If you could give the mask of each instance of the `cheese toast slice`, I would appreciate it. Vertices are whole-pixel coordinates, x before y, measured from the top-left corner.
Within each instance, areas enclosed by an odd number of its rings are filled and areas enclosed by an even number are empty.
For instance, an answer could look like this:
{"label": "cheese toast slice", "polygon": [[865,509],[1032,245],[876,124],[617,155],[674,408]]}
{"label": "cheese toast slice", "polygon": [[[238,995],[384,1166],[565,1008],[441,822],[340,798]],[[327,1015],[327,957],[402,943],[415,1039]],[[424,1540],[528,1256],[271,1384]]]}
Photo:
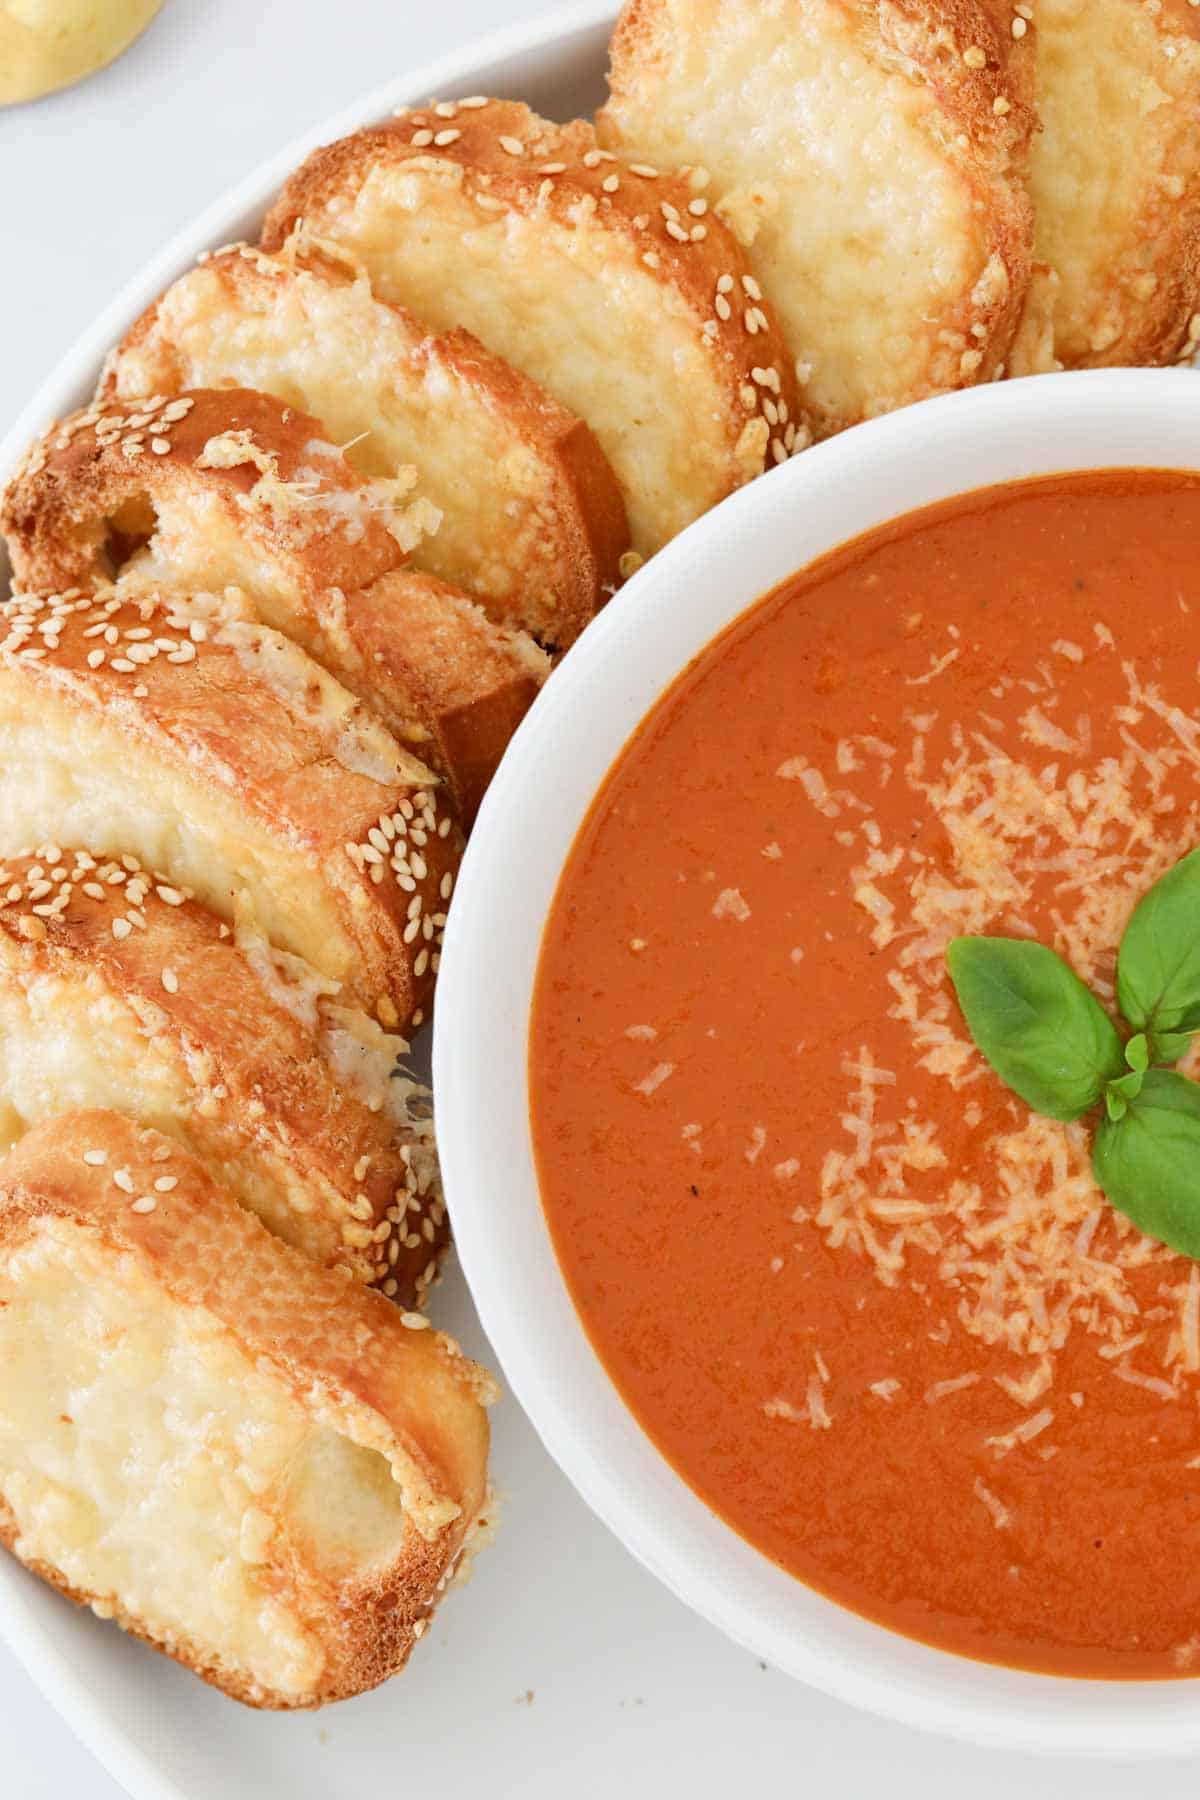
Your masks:
{"label": "cheese toast slice", "polygon": [[278,253],[298,227],[354,256],[380,299],[405,306],[436,332],[463,326],[591,425],[622,486],[636,556],[645,558],[715,502],[808,441],[793,375],[775,320],[731,231],[712,211],[705,186],[637,161],[624,165],[599,145],[586,122],[555,126],[514,101],[482,101],[419,108],[318,151],[291,177],[265,221],[263,247]]}
{"label": "cheese toast slice", "polygon": [[427,1096],[398,1067],[407,1045],[360,1012],[339,1004],[330,983],[296,959],[274,951],[246,918],[232,928],[130,857],[106,858],[46,843],[26,857],[0,859],[0,1152],[41,1121],[80,1107],[109,1108],[167,1133],[219,1171],[224,1186],[274,1233],[315,1259],[379,1286],[405,1306],[421,1303],[447,1238]]}
{"label": "cheese toast slice", "polygon": [[250,1705],[287,1709],[320,1705],[373,1687],[402,1667],[484,1516],[490,1379],[426,1321],[318,1266],[271,1235],[177,1142],[108,1111],[74,1112],[32,1130],[0,1165],[0,1538],[36,1573]]}
{"label": "cheese toast slice", "polygon": [[146,402],[140,412],[96,404],[47,432],[11,483],[0,513],[18,587],[41,594],[111,582],[120,593],[172,589],[211,592],[232,616],[253,617],[295,639],[445,780],[465,819],[472,815],[509,738],[549,670],[549,659],[526,633],[495,624],[454,589],[405,563],[405,550],[438,515],[408,498],[406,484],[374,481],[352,468],[316,419],[270,395],[238,390],[201,390],[175,400]]}
{"label": "cheese toast slice", "polygon": [[1032,113],[1033,38],[1024,7],[989,0],[627,0],[611,45],[610,98],[596,120],[599,138],[608,148],[672,165],[699,165],[711,174],[710,199],[738,233],[798,363],[805,399],[823,435],[932,394],[991,379],[1004,370],[1029,279],[1034,224],[1025,182]]}
{"label": "cheese toast slice", "polygon": [[146,312],[110,358],[101,395],[126,408],[149,396],[202,388],[241,387],[262,390],[317,418],[354,466],[368,476],[392,477],[404,465],[417,466],[421,493],[441,511],[440,526],[413,547],[413,564],[472,594],[499,625],[527,630],[542,643],[565,649],[614,588],[629,536],[620,489],[588,426],[462,330],[432,334],[406,309],[374,299],[363,269],[343,251],[325,252],[297,232],[277,257],[243,245],[212,257],[181,278]]}
{"label": "cheese toast slice", "polygon": [[1053,358],[1042,366],[1088,367],[1159,364],[1194,355],[1200,336],[1200,9],[1187,0],[1037,0],[1037,102],[1043,128],[1032,150],[1031,187],[1037,210],[1037,252],[1058,276],[1053,305]]}
{"label": "cheese toast slice", "polygon": [[0,606],[0,854],[46,843],[112,858],[128,852],[231,922],[244,904],[272,944],[301,958],[389,1029],[418,1024],[431,991],[462,839],[430,773],[295,643],[259,625],[210,615],[178,596],[130,596],[101,589],[96,595],[16,596]]}

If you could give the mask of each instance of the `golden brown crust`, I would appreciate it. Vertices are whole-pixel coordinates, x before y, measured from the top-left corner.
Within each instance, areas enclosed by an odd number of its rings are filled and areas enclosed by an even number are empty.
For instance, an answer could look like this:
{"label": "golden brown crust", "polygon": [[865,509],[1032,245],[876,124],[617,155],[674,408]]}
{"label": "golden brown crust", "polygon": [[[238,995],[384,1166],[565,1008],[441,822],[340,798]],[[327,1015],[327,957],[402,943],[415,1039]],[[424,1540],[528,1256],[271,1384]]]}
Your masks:
{"label": "golden brown crust", "polygon": [[[116,1596],[79,1589],[46,1559],[30,1558],[31,1566],[80,1603],[91,1603],[234,1697],[262,1707],[315,1706],[372,1688],[402,1667],[483,1510],[486,1498],[487,1404],[495,1393],[489,1378],[450,1340],[280,1243],[224,1193],[198,1161],[167,1138],[106,1111],[68,1114],[29,1133],[9,1156],[0,1175],[0,1250],[7,1256],[40,1234],[67,1228],[110,1263],[113,1283],[148,1279],[164,1308],[205,1315],[240,1350],[248,1366],[267,1374],[314,1418],[386,1457],[402,1495],[406,1524],[398,1555],[386,1564],[332,1574],[287,1535],[262,1564],[264,1593],[285,1601],[320,1644],[324,1666],[309,1691],[272,1692],[218,1645],[200,1643],[178,1632],[165,1639]],[[22,1555],[12,1511],[0,1502],[0,1538]],[[228,1406],[236,1414],[238,1393],[229,1391]]]}
{"label": "golden brown crust", "polygon": [[[1029,280],[1034,222],[1024,180],[1034,119],[1032,30],[1005,0],[785,0],[756,9],[744,0],[627,0],[611,42],[610,99],[597,117],[599,140],[627,154],[647,153],[705,165],[714,178],[713,199],[743,224],[755,271],[778,308],[792,352],[811,374],[805,397],[823,434],[937,391],[992,379],[1003,371]],[[952,285],[933,271],[942,253],[923,214],[935,180],[958,195],[957,212],[977,240],[962,278]],[[816,41],[808,69],[779,67],[779,48],[804,25]],[[716,110],[742,90],[761,130]],[[906,167],[904,131],[930,160],[924,177]],[[912,235],[903,255],[886,243],[892,219]],[[820,105],[832,112],[815,130],[816,146],[805,142],[810,112]],[[859,275],[872,267],[893,286],[873,293]],[[895,140],[877,130],[882,106],[894,109]],[[910,285],[900,310],[890,300],[915,271],[925,286]],[[830,130],[854,119],[837,143]],[[812,101],[796,102],[811,77]],[[838,266],[850,271],[843,289]]]}
{"label": "golden brown crust", "polygon": [[[413,1021],[429,1000],[461,838],[438,799],[434,778],[297,647],[259,625],[208,619],[179,596],[126,596],[103,589],[96,597],[18,596],[0,607],[0,695],[18,718],[80,721],[110,744],[114,769],[127,768],[129,790],[170,807],[167,791],[187,793],[188,832],[202,834],[223,865],[246,870],[246,891],[274,943],[307,959],[390,1028]],[[227,891],[207,898],[231,918],[235,896]],[[66,822],[46,819],[44,836],[63,838]],[[186,885],[183,863],[165,870]],[[277,860],[273,874],[262,873],[267,856]],[[96,841],[71,847],[118,849]]]}
{"label": "golden brown crust", "polygon": [[1054,302],[1055,367],[1149,366],[1192,358],[1200,341],[1200,12],[1189,0],[1038,0],[1038,102],[1044,127],[1033,148],[1031,183],[1038,214],[1037,253],[1059,276]]}
{"label": "golden brown crust", "polygon": [[[3,512],[17,584],[37,593],[86,586],[115,575],[120,591],[156,590],[160,584],[223,591],[235,585],[242,597],[227,609],[257,618],[295,639],[445,781],[462,818],[469,823],[511,735],[550,666],[531,640],[490,621],[455,590],[422,571],[405,569],[402,549],[382,523],[371,481],[336,454],[319,459],[329,508],[310,512],[308,486],[298,488],[299,511],[278,488],[308,482],[313,462],[310,447],[324,432],[317,420],[265,394],[203,389],[182,398],[187,413],[164,433],[165,453],[127,455],[128,431],[102,427],[85,412],[52,429],[11,485]],[[118,566],[111,547],[113,517],[139,528],[117,550],[130,558]],[[128,418],[128,402],[102,413],[107,420]],[[264,463],[276,476],[258,491]],[[242,461],[235,445],[246,435]]]}
{"label": "golden brown crust", "polygon": [[[262,388],[319,416],[353,465],[368,475],[391,476],[400,462],[416,463],[422,491],[444,514],[442,526],[415,546],[414,563],[474,594],[498,624],[526,629],[559,649],[572,642],[615,585],[629,535],[619,488],[595,437],[581,420],[463,330],[431,334],[406,309],[373,299],[364,274],[351,257],[327,254],[300,233],[274,258],[244,245],[213,256],[185,275],[140,318],[109,359],[100,392],[103,401],[128,406],[151,394],[226,386]],[[399,454],[385,455],[389,440],[400,444]]]}
{"label": "golden brown crust", "polygon": [[[492,623],[475,603],[422,571],[403,569],[382,577],[353,597],[346,619],[365,675],[348,683],[372,702],[385,692],[391,704],[378,709],[395,734],[444,777],[463,826],[468,830],[506,747],[550,671],[550,660],[524,632],[508,632]],[[421,722],[411,736],[404,719]]]}
{"label": "golden brown crust", "polygon": [[[74,1046],[82,1064],[115,1059],[111,1008],[131,1024],[123,1043],[143,1044],[147,1072],[170,1068],[183,1103],[167,1118],[157,1081],[138,1082],[138,1064],[129,1069],[129,1087],[145,1109],[135,1117],[169,1132],[216,1168],[235,1195],[278,1234],[322,1263],[339,1266],[407,1306],[421,1304],[448,1236],[429,1119],[405,1108],[411,1084],[389,1079],[389,1054],[404,1051],[402,1040],[380,1043],[359,1075],[354,1051],[379,1033],[329,1003],[327,984],[229,927],[128,857],[116,861],[51,845],[30,857],[0,859],[0,986],[16,996],[50,993],[49,1006],[61,1015],[64,991],[79,992],[88,1029]],[[61,1103],[61,1089],[43,1096],[50,1107]]]}
{"label": "golden brown crust", "polygon": [[[309,231],[347,247],[365,261],[377,293],[402,301],[403,260],[386,280],[379,259],[345,230],[345,209],[379,170],[406,171],[421,187],[410,208],[388,212],[389,253],[398,253],[449,192],[467,199],[482,231],[505,217],[533,226],[544,248],[564,242],[577,248],[580,269],[591,260],[608,275],[623,267],[653,274],[660,330],[668,320],[686,320],[709,390],[694,396],[681,385],[656,397],[682,421],[708,431],[714,406],[720,419],[723,449],[704,491],[673,497],[680,510],[696,514],[807,440],[791,365],[772,313],[757,295],[752,273],[736,241],[697,186],[639,163],[624,167],[597,145],[592,128],[582,121],[556,127],[517,102],[491,101],[467,107],[450,103],[412,111],[317,151],[291,178],[265,220],[263,247],[277,251],[302,221]],[[624,487],[637,552],[648,554],[678,526],[647,517],[646,498],[631,475],[630,444],[598,417],[596,391],[606,375],[602,367],[579,373],[588,353],[567,318],[543,369],[524,362],[551,391],[589,419]],[[468,308],[467,288],[478,272],[475,247],[455,229],[447,235],[438,283],[448,308]],[[510,315],[492,324],[516,345],[522,341],[528,297],[520,286],[498,296]],[[410,296],[408,302],[425,317],[429,306]],[[581,392],[590,397],[590,412],[578,403]],[[480,329],[492,349],[501,347]]]}

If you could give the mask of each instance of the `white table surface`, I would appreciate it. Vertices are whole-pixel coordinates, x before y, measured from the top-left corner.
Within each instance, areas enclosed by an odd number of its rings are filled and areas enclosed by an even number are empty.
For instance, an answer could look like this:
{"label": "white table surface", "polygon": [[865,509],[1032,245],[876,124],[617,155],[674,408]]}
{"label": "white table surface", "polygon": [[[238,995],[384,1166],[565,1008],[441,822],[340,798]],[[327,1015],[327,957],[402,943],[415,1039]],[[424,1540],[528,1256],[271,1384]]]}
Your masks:
{"label": "white table surface", "polygon": [[[518,1421],[503,1426],[510,1526],[488,1579],[457,1598],[441,1652],[453,1681],[453,1642],[470,1607],[487,1605],[497,1664],[493,1691],[466,1707],[462,1741],[422,1747],[421,1764],[436,1754],[439,1792],[449,1800],[486,1790],[536,1800],[619,1792],[622,1800],[650,1800],[682,1791],[699,1800],[745,1787],[824,1800],[863,1800],[882,1791],[894,1797],[1055,1800],[1083,1780],[1090,1800],[1195,1800],[1200,1761],[1088,1767],[977,1750],[926,1738],[853,1713],[766,1670],[693,1617],[632,1562],[585,1510]],[[118,65],[81,87],[33,107],[0,112],[0,420],[8,421],[95,312],[165,239],[263,155],[384,76],[427,60],[480,32],[549,6],[521,0],[170,0],[156,25]],[[7,1651],[0,1647],[0,1795],[9,1800],[119,1800],[120,1791],[75,1741]],[[407,1721],[390,1779],[405,1787],[406,1747],[422,1724]],[[538,1560],[538,1579],[526,1588],[521,1569],[525,1558]],[[275,1800],[273,1796],[231,1788],[229,1800]],[[328,1715],[328,1741],[336,1745],[337,1710]]]}

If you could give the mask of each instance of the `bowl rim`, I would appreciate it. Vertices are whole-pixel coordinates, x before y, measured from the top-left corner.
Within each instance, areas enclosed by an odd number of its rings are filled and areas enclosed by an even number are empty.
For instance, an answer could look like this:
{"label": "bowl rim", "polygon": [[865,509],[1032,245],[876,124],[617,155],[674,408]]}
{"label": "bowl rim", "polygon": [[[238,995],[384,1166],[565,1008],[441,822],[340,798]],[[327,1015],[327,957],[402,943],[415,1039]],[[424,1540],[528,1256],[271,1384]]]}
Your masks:
{"label": "bowl rim", "polygon": [[736,493],[657,554],[593,621],[527,715],[485,799],[460,874],[446,933],[434,1030],[434,1081],[443,1172],[458,1252],[475,1302],[507,1380],[552,1457],[598,1516],[676,1595],[742,1646],[831,1696],[918,1728],[997,1747],[1107,1757],[1176,1755],[1200,1748],[1200,1709],[1187,1707],[1188,1683],[1086,1681],[1008,1670],[923,1646],[861,1618],[785,1575],[712,1513],[651,1444],[613,1386],[570,1300],[541,1209],[530,1142],[526,1059],[528,1014],[541,929],[564,858],[605,772],[659,695],[713,637],[771,587],[821,553],[919,505],[1010,478],[1104,467],[1200,467],[1200,419],[1193,370],[1108,370],[1041,376],[932,399],[830,439]]}

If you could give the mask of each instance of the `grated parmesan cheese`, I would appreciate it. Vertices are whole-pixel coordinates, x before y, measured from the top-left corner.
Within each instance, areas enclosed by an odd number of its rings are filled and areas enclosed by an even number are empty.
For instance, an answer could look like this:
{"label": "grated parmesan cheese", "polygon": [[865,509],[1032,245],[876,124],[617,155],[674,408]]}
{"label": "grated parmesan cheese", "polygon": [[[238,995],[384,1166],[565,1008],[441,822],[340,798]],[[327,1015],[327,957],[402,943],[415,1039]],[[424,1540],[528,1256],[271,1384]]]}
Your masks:
{"label": "grated parmesan cheese", "polygon": [[[1177,1259],[1106,1204],[1092,1174],[1088,1126],[1050,1121],[1015,1108],[1004,1127],[969,1094],[989,1073],[965,1030],[946,975],[944,954],[952,937],[992,932],[1045,939],[1047,892],[1057,949],[1102,997],[1113,997],[1115,948],[1139,895],[1200,839],[1200,723],[1125,662],[1125,697],[1117,712],[1118,754],[1096,755],[1092,720],[1065,716],[1055,669],[1084,660],[1081,646],[1059,639],[1026,682],[1000,678],[998,695],[1025,688],[1032,698],[1014,728],[990,715],[943,724],[935,712],[907,714],[908,747],[847,738],[836,744],[829,773],[798,756],[778,766],[778,776],[798,783],[817,814],[853,830],[862,848],[848,872],[848,892],[885,964],[890,1018],[905,1029],[915,1065],[956,1098],[950,1106],[973,1137],[971,1156],[948,1158],[942,1125],[901,1101],[896,1071],[881,1067],[867,1044],[841,1065],[850,1085],[840,1117],[841,1138],[824,1153],[812,1221],[829,1247],[864,1258],[884,1286],[936,1279],[948,1297],[950,1315],[967,1334],[1020,1360],[995,1383],[1018,1406],[1033,1407],[1054,1388],[1056,1358],[1075,1332],[1090,1338],[1115,1377],[1166,1400],[1179,1397],[1174,1381],[1136,1371],[1127,1360],[1149,1329],[1134,1291],[1145,1271],[1177,1268]],[[1168,1287],[1175,1322],[1165,1335],[1167,1371],[1200,1373],[1200,1269]],[[928,819],[941,846],[927,855],[928,833],[887,842],[872,801],[881,762],[914,796],[913,816]],[[1046,1405],[992,1445],[1031,1442],[1055,1416]],[[1196,795],[1183,801],[1167,790],[1177,772],[1196,772]],[[931,683],[959,652],[955,648],[910,685]],[[1115,649],[1112,632],[1098,624],[1097,644]],[[925,1398],[956,1390],[937,1382]]]}

